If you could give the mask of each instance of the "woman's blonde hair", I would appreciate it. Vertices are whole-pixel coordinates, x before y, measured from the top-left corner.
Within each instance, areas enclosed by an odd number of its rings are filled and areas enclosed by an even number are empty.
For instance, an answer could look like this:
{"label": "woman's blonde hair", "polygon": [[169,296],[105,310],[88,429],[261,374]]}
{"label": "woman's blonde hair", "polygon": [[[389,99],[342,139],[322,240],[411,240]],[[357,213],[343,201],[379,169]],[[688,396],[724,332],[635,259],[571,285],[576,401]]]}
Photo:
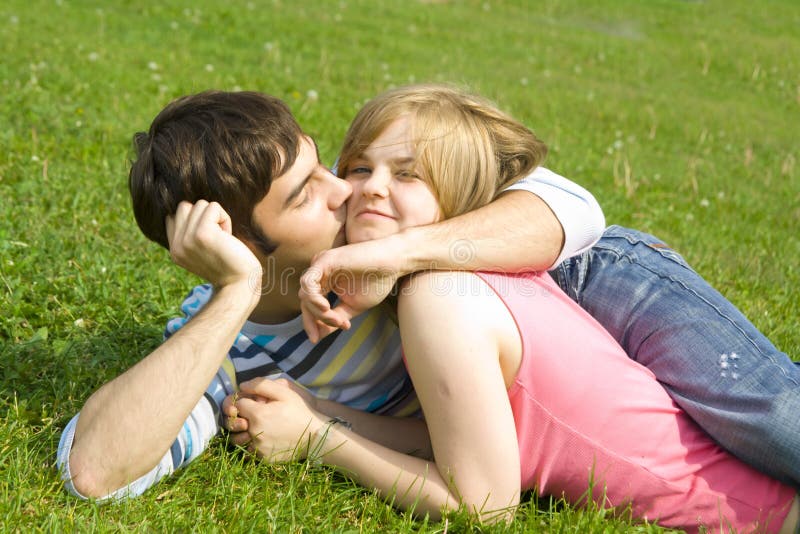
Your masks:
{"label": "woman's blonde hair", "polygon": [[447,85],[423,84],[397,88],[379,95],[366,104],[356,116],[347,133],[339,161],[339,175],[344,178],[352,161],[360,156],[377,137],[393,122],[403,116],[410,116],[411,139],[416,155],[416,167],[435,193],[444,217],[449,218],[478,208],[490,202],[504,189],[541,164],[547,152],[546,146],[530,130],[501,111],[489,101]]}

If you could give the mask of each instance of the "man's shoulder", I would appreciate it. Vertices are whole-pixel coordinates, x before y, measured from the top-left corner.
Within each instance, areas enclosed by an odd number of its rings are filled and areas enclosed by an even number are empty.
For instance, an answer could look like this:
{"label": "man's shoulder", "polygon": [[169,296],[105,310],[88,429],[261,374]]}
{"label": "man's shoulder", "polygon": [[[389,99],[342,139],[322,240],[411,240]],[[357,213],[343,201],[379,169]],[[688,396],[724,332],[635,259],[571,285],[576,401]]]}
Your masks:
{"label": "man's shoulder", "polygon": [[213,294],[213,287],[209,284],[204,284],[193,287],[180,305],[182,315],[171,319],[167,323],[164,333],[164,339],[168,338],[182,327],[206,305]]}
{"label": "man's shoulder", "polygon": [[180,307],[182,313],[188,317],[195,315],[200,309],[207,304],[213,294],[213,287],[209,284],[203,284],[194,287],[184,299]]}

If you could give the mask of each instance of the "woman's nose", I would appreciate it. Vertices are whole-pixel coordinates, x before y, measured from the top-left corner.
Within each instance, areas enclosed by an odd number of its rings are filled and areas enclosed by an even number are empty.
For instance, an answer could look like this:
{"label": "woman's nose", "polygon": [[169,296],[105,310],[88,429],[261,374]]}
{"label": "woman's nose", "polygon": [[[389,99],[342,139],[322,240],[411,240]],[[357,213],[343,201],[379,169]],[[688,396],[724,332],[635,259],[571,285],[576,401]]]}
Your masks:
{"label": "woman's nose", "polygon": [[391,174],[388,169],[378,167],[374,169],[369,178],[366,179],[362,189],[363,194],[367,196],[373,196],[386,197],[389,193],[389,187],[391,179]]}

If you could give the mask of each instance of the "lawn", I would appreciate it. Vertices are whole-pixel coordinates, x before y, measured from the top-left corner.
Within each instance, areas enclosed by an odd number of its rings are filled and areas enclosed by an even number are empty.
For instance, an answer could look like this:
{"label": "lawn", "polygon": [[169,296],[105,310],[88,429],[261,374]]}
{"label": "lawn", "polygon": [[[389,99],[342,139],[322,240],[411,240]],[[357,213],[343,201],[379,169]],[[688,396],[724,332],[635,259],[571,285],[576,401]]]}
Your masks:
{"label": "lawn", "polygon": [[[109,507],[80,502],[64,494],[52,465],[60,430],[94,390],[158,345],[165,320],[176,315],[183,296],[197,280],[170,263],[167,253],[141,236],[134,222],[126,189],[131,140],[171,98],[209,88],[260,90],[283,98],[319,145],[324,161],[333,162],[350,119],[364,101],[390,86],[423,81],[459,82],[489,97],[533,129],[551,148],[547,166],[589,188],[604,208],[608,221],[658,234],[681,253],[785,352],[800,357],[800,128],[800,12],[794,0],[724,1],[633,0],[508,2],[389,0],[176,2],[5,0],[0,8],[0,118],[0,511],[0,530],[99,531],[455,532],[478,528],[460,513],[441,523],[412,519],[328,470],[299,464],[280,466],[259,465],[218,440],[200,461],[138,499]],[[659,532],[658,527],[636,525],[601,510],[576,510],[546,499],[528,499],[513,526],[483,529],[501,532]]]}

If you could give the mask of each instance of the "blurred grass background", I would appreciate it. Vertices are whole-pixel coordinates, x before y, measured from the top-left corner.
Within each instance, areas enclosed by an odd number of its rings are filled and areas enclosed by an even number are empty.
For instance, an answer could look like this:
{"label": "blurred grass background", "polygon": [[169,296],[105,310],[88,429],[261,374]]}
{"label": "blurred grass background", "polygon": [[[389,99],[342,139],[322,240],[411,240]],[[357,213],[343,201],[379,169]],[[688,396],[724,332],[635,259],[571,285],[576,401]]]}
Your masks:
{"label": "blurred grass background", "polygon": [[[514,1],[376,0],[133,2],[6,0],[0,8],[0,418],[0,530],[182,531],[460,531],[478,528],[456,513],[445,524],[415,521],[327,470],[301,466],[260,466],[218,444],[198,463],[134,501],[105,508],[66,497],[52,468],[59,430],[98,386],[127,368],[159,343],[163,327],[195,280],[168,261],[168,254],[139,235],[126,191],[131,139],[174,97],[211,88],[264,91],[283,98],[319,145],[324,161],[333,162],[350,119],[365,101],[388,87],[422,81],[457,82],[489,97],[530,127],[551,147],[546,166],[591,189],[604,208],[608,221],[660,235],[742,310],[787,354],[800,357],[800,174],[798,140],[800,115],[800,8],[794,0],[745,1],[609,0],[588,3],[575,0]],[[519,532],[654,531],[597,510],[578,510],[535,498],[524,505],[514,526],[483,529]]]}

